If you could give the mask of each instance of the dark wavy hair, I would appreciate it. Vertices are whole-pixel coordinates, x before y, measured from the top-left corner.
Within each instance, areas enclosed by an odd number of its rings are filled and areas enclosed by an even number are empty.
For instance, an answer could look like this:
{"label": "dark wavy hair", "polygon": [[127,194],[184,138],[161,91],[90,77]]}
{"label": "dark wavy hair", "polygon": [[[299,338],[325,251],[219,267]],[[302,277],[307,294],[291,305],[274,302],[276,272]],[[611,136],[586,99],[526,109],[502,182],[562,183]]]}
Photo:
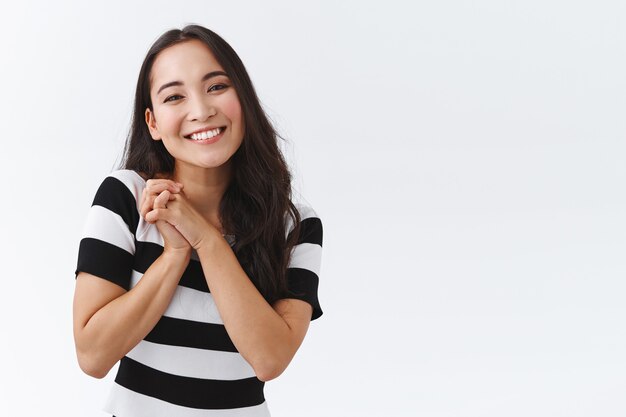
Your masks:
{"label": "dark wavy hair", "polygon": [[[150,94],[150,72],[157,55],[166,48],[193,39],[201,40],[211,51],[230,79],[240,101],[244,123],[244,137],[240,147],[232,157],[233,175],[219,205],[220,220],[225,231],[237,235],[233,249],[243,269],[266,300],[271,303],[287,294],[287,267],[291,253],[300,233],[300,214],[292,201],[291,174],[278,145],[278,138],[284,140],[276,131],[263,110],[250,78],[240,58],[228,43],[213,31],[198,25],[187,25],[182,30],[174,29],[168,31],[158,38],[150,48],[141,66],[136,89],[134,106],[130,130],[127,138],[120,168],[133,170],[149,178],[172,174],[174,167],[174,159],[161,142],[152,140],[145,119],[145,108],[153,109]],[[287,214],[295,227],[287,236],[286,224]]]}

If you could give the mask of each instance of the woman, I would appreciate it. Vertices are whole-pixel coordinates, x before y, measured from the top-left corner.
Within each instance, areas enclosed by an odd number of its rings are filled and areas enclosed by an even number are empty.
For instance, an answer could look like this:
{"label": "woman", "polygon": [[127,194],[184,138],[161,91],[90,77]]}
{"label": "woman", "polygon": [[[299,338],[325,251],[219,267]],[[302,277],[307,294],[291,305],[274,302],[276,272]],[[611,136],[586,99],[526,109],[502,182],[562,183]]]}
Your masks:
{"label": "woman", "polygon": [[282,374],[304,339],[310,322],[322,314],[317,295],[322,242],[322,223],[310,206],[291,202],[291,176],[277,143],[277,135],[262,109],[244,65],[230,46],[217,34],[196,24],[164,33],[149,50],[139,74],[131,129],[126,146],[123,167],[106,177],[96,193],[79,247],[74,304],[74,335],[79,366],[87,375],[102,379],[119,360],[120,364],[105,410],[118,417],[189,416],[269,416],[263,392],[264,383]]}

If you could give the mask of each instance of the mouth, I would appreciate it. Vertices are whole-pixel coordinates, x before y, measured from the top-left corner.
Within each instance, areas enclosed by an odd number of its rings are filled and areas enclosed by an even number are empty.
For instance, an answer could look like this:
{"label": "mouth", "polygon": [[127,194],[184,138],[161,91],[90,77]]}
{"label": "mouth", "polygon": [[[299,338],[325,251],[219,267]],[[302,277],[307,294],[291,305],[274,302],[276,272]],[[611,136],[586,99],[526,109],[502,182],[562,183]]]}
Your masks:
{"label": "mouth", "polygon": [[184,138],[200,142],[203,141],[207,141],[221,135],[226,129],[226,126],[222,126],[217,128],[203,131],[198,133],[194,133],[190,135],[183,136]]}

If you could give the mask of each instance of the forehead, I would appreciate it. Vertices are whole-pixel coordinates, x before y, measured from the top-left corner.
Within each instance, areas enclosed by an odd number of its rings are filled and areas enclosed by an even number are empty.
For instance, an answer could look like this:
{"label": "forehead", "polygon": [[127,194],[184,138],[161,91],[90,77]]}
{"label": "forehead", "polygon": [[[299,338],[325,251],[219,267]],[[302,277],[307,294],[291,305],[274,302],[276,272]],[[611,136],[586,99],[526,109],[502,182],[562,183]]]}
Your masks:
{"label": "forehead", "polygon": [[199,81],[202,76],[208,72],[223,69],[214,56],[212,52],[203,42],[193,39],[169,47],[158,53],[153,64],[150,74],[150,80],[151,90],[157,86],[167,82],[176,81],[181,81],[186,84],[190,82]]}

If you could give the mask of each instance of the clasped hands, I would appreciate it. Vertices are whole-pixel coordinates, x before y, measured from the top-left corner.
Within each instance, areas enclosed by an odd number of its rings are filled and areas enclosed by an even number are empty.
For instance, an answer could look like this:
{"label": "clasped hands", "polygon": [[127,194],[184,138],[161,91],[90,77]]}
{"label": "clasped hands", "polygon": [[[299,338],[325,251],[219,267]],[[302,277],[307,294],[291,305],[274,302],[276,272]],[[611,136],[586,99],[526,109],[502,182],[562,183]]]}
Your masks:
{"label": "clasped hands", "polygon": [[182,253],[190,255],[192,248],[198,250],[206,240],[220,232],[193,208],[183,191],[183,184],[167,179],[148,179],[142,194],[142,201],[140,207],[140,214],[147,222],[156,225],[164,240],[164,251]]}

